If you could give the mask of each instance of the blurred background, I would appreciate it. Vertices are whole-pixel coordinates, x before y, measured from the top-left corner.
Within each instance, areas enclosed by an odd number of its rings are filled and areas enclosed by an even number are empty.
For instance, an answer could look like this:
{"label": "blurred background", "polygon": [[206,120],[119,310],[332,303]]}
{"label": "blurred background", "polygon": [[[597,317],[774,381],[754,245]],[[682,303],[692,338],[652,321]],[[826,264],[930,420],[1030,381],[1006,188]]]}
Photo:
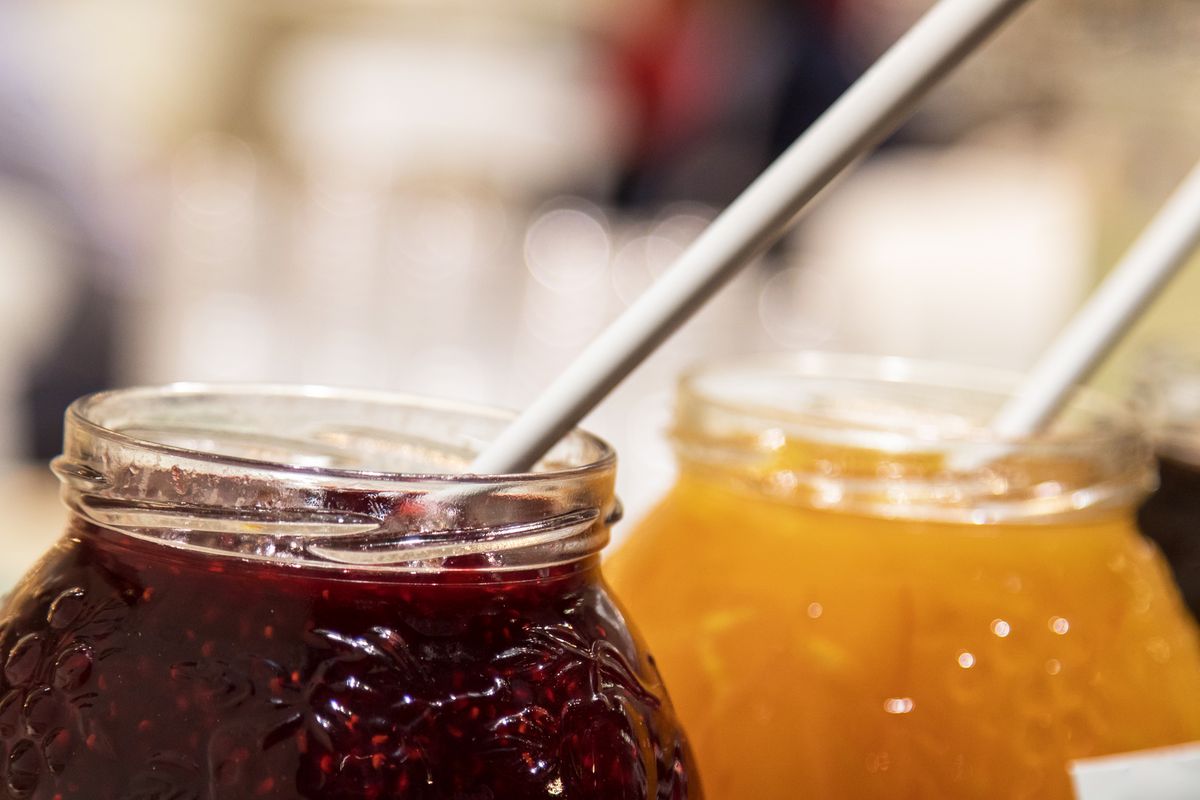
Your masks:
{"label": "blurred background", "polygon": [[[14,575],[54,531],[53,487],[43,463],[60,448],[62,409],[76,395],[113,385],[189,380],[303,381],[435,394],[513,407],[523,406],[605,325],[651,283],[703,226],[930,4],[929,0],[274,0],[3,0],[0,4],[0,465],[0,500],[37,518],[0,538],[0,570]],[[911,123],[823,198],[792,236],[742,276],[585,423],[617,445],[622,457],[619,490],[633,518],[643,513],[672,479],[672,459],[664,437],[674,375],[697,360],[734,352],[810,347],[919,356],[1018,368],[1028,365],[1200,154],[1200,2],[1192,0],[1038,0],[933,96]],[[1141,352],[1194,339],[1200,270],[1189,269],[1096,381],[1122,393]]]}

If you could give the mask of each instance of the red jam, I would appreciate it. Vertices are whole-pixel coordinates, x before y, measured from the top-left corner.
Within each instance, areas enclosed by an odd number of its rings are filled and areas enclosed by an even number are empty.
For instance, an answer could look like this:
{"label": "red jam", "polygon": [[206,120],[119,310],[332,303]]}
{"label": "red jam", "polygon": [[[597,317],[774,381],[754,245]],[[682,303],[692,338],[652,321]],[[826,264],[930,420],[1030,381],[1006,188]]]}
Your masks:
{"label": "red jam", "polygon": [[447,571],[422,575],[292,566],[177,549],[77,523],[69,535],[23,582],[0,610],[0,798],[49,800],[194,800],[271,798],[473,800],[560,798],[567,800],[639,800],[698,797],[689,755],[652,661],[631,634],[599,575],[595,558],[547,570],[517,572]]}

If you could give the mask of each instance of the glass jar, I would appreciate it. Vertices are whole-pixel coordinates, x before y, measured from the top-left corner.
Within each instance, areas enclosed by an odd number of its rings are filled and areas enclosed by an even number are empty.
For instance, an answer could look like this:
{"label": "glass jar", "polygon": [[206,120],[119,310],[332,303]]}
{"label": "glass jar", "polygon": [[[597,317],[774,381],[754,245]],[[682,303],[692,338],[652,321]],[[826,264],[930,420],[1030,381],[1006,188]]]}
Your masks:
{"label": "glass jar", "polygon": [[613,494],[615,456],[605,442],[574,431],[530,474],[478,477],[457,474],[509,419],[503,414],[465,405],[311,388],[253,387],[211,388],[187,386],[109,392],[80,400],[68,410],[65,453],[53,464],[72,515],[67,533],[0,606],[0,797],[9,798],[533,798],[698,798],[685,743],[656,670],[601,578],[597,556],[618,513]]}
{"label": "glass jar", "polygon": [[1097,397],[1084,392],[1050,432],[1030,441],[997,441],[985,428],[1016,382],[1005,375],[894,359],[806,354],[712,366],[682,379],[673,436],[681,471],[677,485],[606,563],[606,571],[652,645],[713,796],[736,798],[852,797],[1071,798],[1071,770],[1086,769],[1090,757],[1200,740],[1200,643],[1156,549],[1136,534],[1132,512],[1154,481],[1150,446],[1129,418]]}
{"label": "glass jar", "polygon": [[1200,620],[1200,360],[1177,353],[1160,352],[1146,357],[1139,375],[1135,400],[1152,431],[1160,475],[1160,486],[1139,509],[1138,522],[1141,530],[1160,547],[1172,569],[1174,576],[1193,615]]}

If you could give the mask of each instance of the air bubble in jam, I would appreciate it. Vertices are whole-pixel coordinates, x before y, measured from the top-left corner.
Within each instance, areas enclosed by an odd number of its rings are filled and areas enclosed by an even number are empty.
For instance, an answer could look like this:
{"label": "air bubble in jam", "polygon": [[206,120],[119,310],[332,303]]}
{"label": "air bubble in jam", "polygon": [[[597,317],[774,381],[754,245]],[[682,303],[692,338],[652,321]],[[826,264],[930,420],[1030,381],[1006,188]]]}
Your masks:
{"label": "air bubble in jam", "polygon": [[11,614],[8,631],[0,630],[4,663],[0,691],[0,798],[119,800],[415,798],[430,800],[562,798],[566,800],[683,800],[700,797],[683,737],[652,662],[626,628],[622,613],[609,598],[594,559],[538,570],[488,572],[486,567],[421,575],[287,566],[203,554],[136,540],[80,523],[0,613]]}

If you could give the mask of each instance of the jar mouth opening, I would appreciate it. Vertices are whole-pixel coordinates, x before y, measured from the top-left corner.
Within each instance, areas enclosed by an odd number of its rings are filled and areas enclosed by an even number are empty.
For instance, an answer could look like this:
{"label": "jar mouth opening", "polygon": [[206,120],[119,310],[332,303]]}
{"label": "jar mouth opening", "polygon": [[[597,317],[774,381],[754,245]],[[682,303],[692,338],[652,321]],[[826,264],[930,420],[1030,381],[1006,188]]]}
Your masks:
{"label": "jar mouth opening", "polygon": [[[369,483],[443,482],[457,486],[563,481],[614,468],[617,454],[607,442],[579,428],[572,431],[527,473],[478,474],[467,471],[473,458],[518,415],[514,411],[465,402],[407,394],[303,384],[184,382],[111,390],[85,395],[67,408],[67,424],[122,445],[171,456],[302,476]],[[439,420],[440,430],[419,433],[401,428],[397,421],[412,426],[414,414]]]}
{"label": "jar mouth opening", "polygon": [[180,549],[289,564],[391,572],[510,571],[574,562],[598,553],[622,511],[613,493],[616,457],[608,443],[582,430],[571,431],[528,473],[485,475],[468,472],[474,457],[505,429],[515,414],[480,405],[383,392],[276,384],[178,384],[103,392],[77,400],[68,410],[63,454],[52,463],[68,507],[96,526]]}
{"label": "jar mouth opening", "polygon": [[710,362],[684,373],[679,383],[674,444],[684,468],[698,467],[748,484],[753,491],[806,504],[878,515],[971,522],[1035,521],[1133,503],[1153,487],[1155,479],[1149,439],[1134,415],[1121,404],[1091,389],[1079,389],[1048,430],[1027,437],[1003,437],[991,430],[990,422],[1021,384],[1022,374],[1000,370],[886,356],[799,352]]}
{"label": "jar mouth opening", "polygon": [[[1037,444],[1041,448],[1072,448],[1096,446],[1129,436],[1144,437],[1144,430],[1127,407],[1102,393],[1085,387],[1076,389],[1068,409],[1049,430],[1030,436],[1007,437],[999,435],[987,424],[1020,386],[1024,376],[1019,372],[901,357],[846,354],[806,351],[707,362],[683,373],[678,384],[680,403],[702,405],[766,425],[783,424],[798,432],[808,427],[814,435],[824,436],[836,428],[847,437],[883,435],[897,449],[907,444],[913,449]],[[870,417],[888,411],[874,401],[893,403],[895,416]],[[899,387],[904,396],[883,397],[880,388]],[[865,403],[846,407],[856,388]]]}

